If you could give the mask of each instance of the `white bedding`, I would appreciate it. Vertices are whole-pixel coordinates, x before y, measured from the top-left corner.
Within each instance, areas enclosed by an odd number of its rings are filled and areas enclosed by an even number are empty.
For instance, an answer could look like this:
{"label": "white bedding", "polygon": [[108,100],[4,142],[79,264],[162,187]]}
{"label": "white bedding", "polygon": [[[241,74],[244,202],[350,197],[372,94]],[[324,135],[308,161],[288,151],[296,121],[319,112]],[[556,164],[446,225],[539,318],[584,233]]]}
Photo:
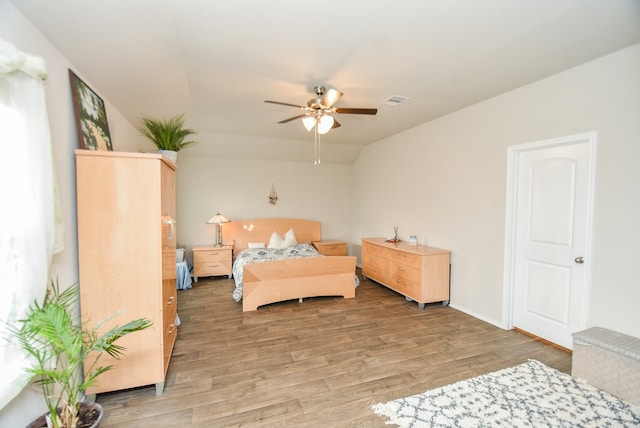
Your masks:
{"label": "white bedding", "polygon": [[295,245],[284,249],[262,248],[249,248],[240,252],[235,258],[232,271],[236,286],[232,294],[232,298],[238,303],[242,298],[243,288],[243,269],[245,264],[287,259],[294,258],[314,257],[323,256],[309,243]]}

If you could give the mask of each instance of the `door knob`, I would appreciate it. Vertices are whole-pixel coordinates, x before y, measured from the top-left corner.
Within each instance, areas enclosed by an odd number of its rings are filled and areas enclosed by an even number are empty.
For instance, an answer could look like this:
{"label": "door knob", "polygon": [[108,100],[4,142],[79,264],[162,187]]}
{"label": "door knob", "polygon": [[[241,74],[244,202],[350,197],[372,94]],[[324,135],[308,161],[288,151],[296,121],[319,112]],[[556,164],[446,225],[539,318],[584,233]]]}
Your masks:
{"label": "door knob", "polygon": [[583,264],[584,263],[584,259],[581,255],[580,257],[578,257],[574,259],[575,263],[579,264]]}

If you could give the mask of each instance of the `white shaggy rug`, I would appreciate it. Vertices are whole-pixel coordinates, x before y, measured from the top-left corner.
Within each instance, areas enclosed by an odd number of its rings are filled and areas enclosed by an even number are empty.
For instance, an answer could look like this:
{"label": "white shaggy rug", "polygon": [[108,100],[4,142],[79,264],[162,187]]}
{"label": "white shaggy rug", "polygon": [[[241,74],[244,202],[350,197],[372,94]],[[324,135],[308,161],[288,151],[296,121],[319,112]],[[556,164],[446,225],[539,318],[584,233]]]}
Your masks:
{"label": "white shaggy rug", "polygon": [[640,427],[640,409],[621,400],[584,382],[534,360],[523,364],[459,382],[412,396],[374,405],[375,414],[389,418],[386,424],[396,424],[402,427],[621,427]]}

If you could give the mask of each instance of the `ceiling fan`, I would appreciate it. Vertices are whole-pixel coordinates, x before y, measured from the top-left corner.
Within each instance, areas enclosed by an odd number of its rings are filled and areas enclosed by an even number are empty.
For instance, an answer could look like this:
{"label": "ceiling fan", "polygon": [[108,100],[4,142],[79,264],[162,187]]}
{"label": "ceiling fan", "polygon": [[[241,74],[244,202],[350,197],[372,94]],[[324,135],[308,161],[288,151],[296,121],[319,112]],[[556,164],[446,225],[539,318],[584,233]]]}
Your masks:
{"label": "ceiling fan", "polygon": [[[303,113],[278,122],[279,123],[287,123],[299,119],[303,119],[303,123],[309,132],[318,123],[318,133],[326,134],[330,129],[339,127],[342,125],[335,119],[334,114],[352,114],[373,115],[377,115],[377,109],[373,108],[346,108],[334,107],[334,104],[342,97],[343,93],[335,89],[326,90],[325,86],[316,86],[312,89],[316,96],[308,101],[306,106],[302,106],[278,101],[267,100],[264,102],[275,104],[288,106],[298,108],[305,111]],[[331,119],[322,119],[328,117]],[[328,125],[329,121],[332,124]]]}
{"label": "ceiling fan", "polygon": [[305,112],[278,122],[281,124],[290,122],[298,119],[302,119],[302,123],[308,131],[314,130],[315,138],[315,148],[316,152],[315,161],[316,165],[320,163],[319,152],[319,134],[325,134],[334,128],[342,126],[334,117],[335,114],[350,114],[373,115],[377,115],[377,109],[373,108],[346,108],[334,107],[334,104],[342,97],[343,93],[335,89],[326,90],[325,86],[316,86],[312,89],[316,96],[308,101],[306,106],[302,106],[283,102],[268,100],[264,102],[293,107],[303,110]]}

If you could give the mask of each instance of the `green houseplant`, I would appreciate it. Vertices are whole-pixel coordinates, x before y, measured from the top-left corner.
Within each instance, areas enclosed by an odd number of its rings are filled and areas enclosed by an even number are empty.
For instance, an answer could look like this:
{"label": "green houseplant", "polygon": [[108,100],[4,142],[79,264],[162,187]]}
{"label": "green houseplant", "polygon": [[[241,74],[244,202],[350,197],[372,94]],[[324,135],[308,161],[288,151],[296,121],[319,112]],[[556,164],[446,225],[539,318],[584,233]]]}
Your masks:
{"label": "green houseplant", "polygon": [[[84,323],[80,324],[74,321],[73,313],[78,304],[79,290],[77,284],[61,292],[57,282],[51,281],[42,304],[34,301],[30,306],[24,318],[8,328],[11,334],[29,358],[30,367],[26,369],[33,381],[41,386],[49,413],[31,423],[29,427],[79,428],[97,426],[102,418],[102,408],[96,403],[85,403],[81,401],[84,396],[84,389],[95,384],[98,376],[113,368],[109,365],[103,366],[98,365],[100,357],[105,352],[115,358],[120,358],[126,349],[115,342],[125,335],[151,327],[151,321],[141,318],[113,328],[102,334],[98,334],[99,324],[93,329]],[[81,375],[86,361],[85,376]]]}
{"label": "green houseplant", "polygon": [[195,134],[194,130],[184,127],[184,115],[181,114],[165,120],[161,119],[142,118],[137,126],[138,131],[143,135],[152,141],[159,151],[177,152],[197,143],[194,141],[185,141],[188,136]]}

